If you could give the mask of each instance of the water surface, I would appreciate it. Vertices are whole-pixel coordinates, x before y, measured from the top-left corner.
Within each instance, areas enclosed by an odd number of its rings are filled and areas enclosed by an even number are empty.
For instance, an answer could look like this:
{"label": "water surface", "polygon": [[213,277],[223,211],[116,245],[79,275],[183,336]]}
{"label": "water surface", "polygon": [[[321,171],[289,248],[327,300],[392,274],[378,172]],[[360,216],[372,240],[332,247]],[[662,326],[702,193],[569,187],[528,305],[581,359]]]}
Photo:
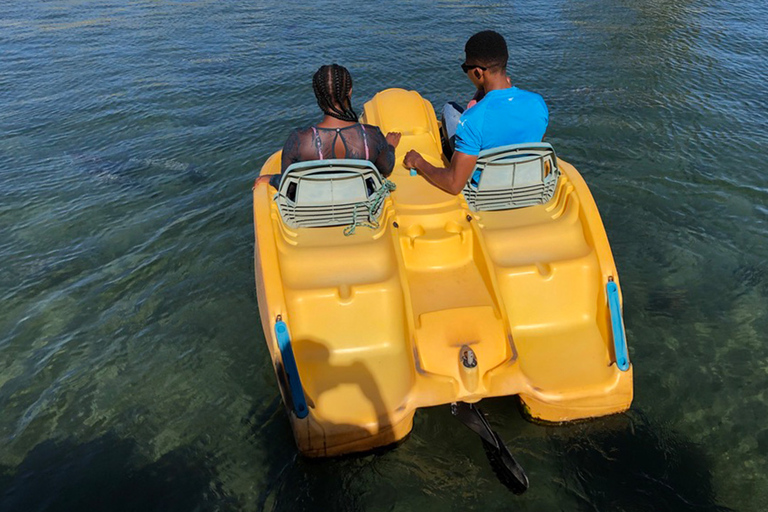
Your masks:
{"label": "water surface", "polygon": [[[265,1],[10,1],[0,3],[0,270],[0,510],[607,510],[766,510],[768,500],[768,190],[762,164],[767,156],[768,11],[757,0],[485,2],[411,0],[386,3]],[[549,142],[584,174],[600,209],[622,279],[630,352],[635,368],[635,401],[629,413],[563,427],[533,425],[520,417],[512,398],[488,400],[485,409],[532,479],[530,491],[516,498],[497,483],[474,437],[441,407],[418,412],[411,437],[395,450],[376,455],[319,462],[298,458],[261,332],[253,282],[253,235],[250,188],[265,158],[280,147],[291,129],[317,120],[310,76],[319,65],[336,61],[352,70],[357,107],[383,87],[415,88],[436,105],[473,94],[460,68],[466,38],[485,27],[502,31],[510,45],[510,72],[516,85],[541,93],[550,106]]]}

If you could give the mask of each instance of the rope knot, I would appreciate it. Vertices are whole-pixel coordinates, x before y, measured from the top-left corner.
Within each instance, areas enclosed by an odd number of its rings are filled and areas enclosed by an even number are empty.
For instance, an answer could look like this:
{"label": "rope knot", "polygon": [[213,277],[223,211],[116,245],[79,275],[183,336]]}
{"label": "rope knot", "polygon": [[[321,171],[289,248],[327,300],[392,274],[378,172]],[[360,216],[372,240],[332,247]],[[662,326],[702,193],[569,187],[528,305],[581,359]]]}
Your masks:
{"label": "rope knot", "polygon": [[[380,208],[384,201],[396,187],[395,183],[385,178],[382,183],[382,186],[375,191],[365,202],[356,203],[353,208],[353,212],[352,223],[344,228],[344,236],[350,236],[354,234],[357,226],[363,226],[372,229],[376,229],[381,226],[376,217],[376,211]],[[368,221],[358,221],[358,207],[367,207]]]}

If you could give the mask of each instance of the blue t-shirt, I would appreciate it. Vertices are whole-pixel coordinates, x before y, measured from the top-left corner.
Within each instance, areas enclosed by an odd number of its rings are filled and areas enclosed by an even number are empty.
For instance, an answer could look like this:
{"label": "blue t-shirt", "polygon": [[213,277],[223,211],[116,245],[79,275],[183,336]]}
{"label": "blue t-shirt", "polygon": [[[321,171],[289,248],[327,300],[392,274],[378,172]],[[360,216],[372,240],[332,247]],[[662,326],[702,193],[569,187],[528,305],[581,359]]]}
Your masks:
{"label": "blue t-shirt", "polygon": [[480,151],[511,144],[531,142],[541,142],[548,124],[548,110],[543,98],[538,94],[513,87],[491,91],[478,103],[462,114],[456,130],[455,150],[475,157]]}

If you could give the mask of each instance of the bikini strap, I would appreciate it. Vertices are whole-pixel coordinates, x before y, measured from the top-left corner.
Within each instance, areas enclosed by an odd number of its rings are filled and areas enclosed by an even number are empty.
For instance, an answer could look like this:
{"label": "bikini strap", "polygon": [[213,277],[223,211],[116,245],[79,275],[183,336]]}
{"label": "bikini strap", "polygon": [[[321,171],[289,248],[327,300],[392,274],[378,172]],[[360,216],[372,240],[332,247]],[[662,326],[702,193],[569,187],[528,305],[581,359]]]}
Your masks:
{"label": "bikini strap", "polygon": [[360,124],[363,135],[363,138],[365,150],[365,159],[369,161],[369,151],[367,138],[367,134],[365,128],[363,124]]}
{"label": "bikini strap", "polygon": [[315,126],[312,126],[313,134],[314,134],[315,144],[319,155],[319,159],[322,160],[324,159],[321,147],[322,143],[319,136],[318,132]]}

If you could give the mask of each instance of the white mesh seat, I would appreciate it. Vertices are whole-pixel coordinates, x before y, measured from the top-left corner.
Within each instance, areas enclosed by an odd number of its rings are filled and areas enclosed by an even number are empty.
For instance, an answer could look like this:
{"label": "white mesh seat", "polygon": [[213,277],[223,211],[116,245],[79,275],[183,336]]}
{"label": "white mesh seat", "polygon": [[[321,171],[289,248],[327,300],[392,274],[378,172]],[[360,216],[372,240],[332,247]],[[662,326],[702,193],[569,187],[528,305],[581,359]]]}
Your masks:
{"label": "white mesh seat", "polygon": [[471,210],[478,211],[505,210],[547,203],[553,196],[560,174],[554,149],[547,143],[525,143],[506,146],[483,151],[479,154],[476,167],[470,180],[464,188],[463,193]]}
{"label": "white mesh seat", "polygon": [[[287,168],[282,175],[275,199],[284,222],[290,227],[320,227],[350,225],[357,219],[367,219],[373,222],[377,221],[381,213],[383,201],[379,200],[375,205],[377,193],[383,186],[384,180],[378,170],[372,162],[365,160],[341,159],[328,159],[295,163]],[[373,207],[372,216],[368,213]]]}

